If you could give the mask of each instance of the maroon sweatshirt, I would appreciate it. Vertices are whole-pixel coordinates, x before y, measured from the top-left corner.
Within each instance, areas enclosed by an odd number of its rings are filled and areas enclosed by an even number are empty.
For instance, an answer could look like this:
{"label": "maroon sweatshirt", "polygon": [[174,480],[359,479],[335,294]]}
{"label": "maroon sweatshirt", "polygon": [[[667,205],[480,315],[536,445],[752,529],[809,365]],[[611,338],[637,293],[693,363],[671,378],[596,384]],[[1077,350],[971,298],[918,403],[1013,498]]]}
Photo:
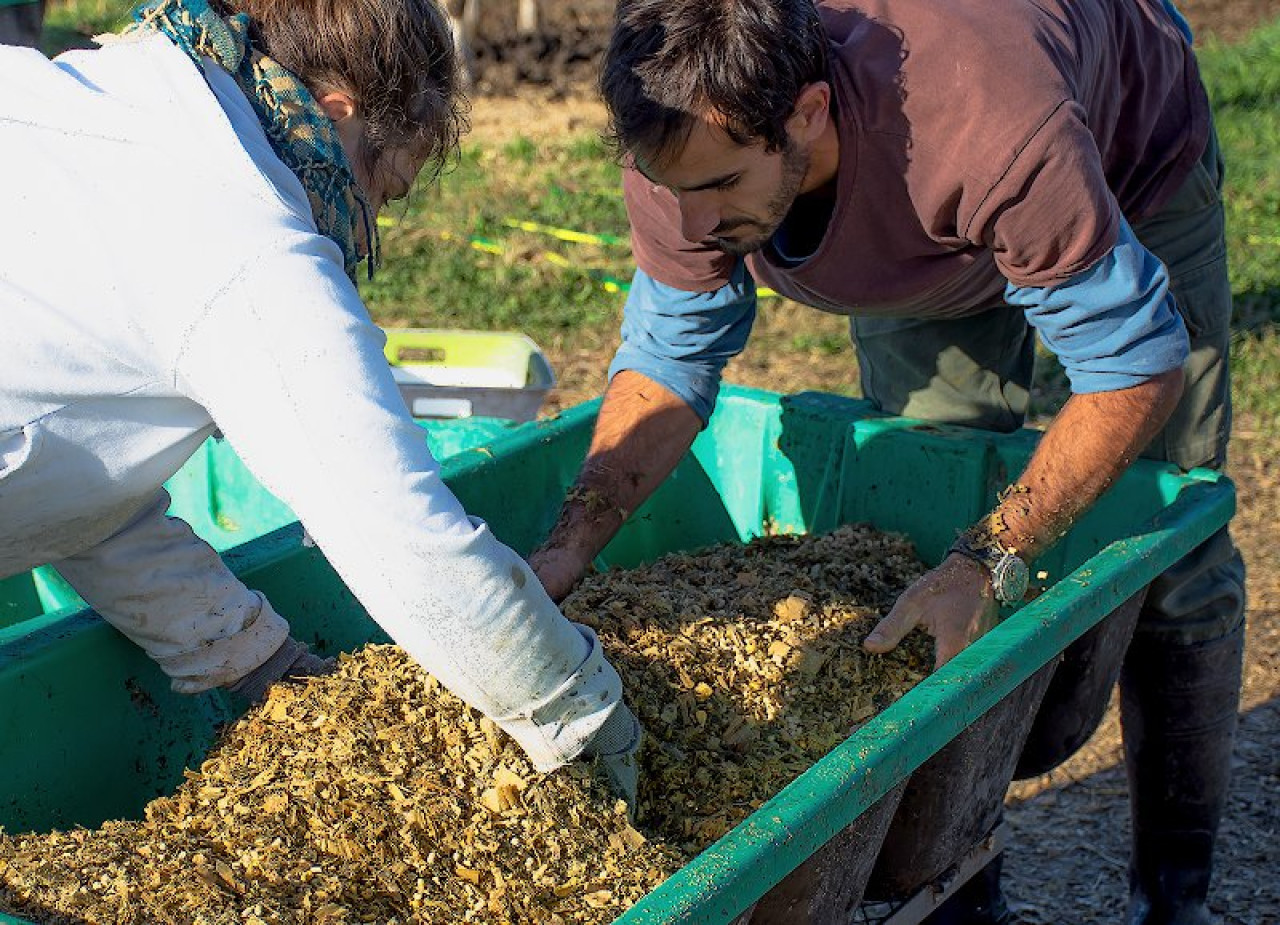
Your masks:
{"label": "maroon sweatshirt", "polygon": [[[1190,46],[1157,0],[821,0],[817,4],[831,41],[834,111],[840,145],[836,199],[818,249],[799,265],[791,265],[769,246],[747,259],[754,279],[793,299],[833,312],[920,317],[960,317],[998,304],[1006,285],[1049,287],[1087,269],[1114,246],[1120,213],[1132,222],[1150,215],[1174,192],[1205,149],[1210,111]],[[727,283],[736,258],[682,237],[676,197],[630,169],[623,177],[636,264],[659,282],[688,291],[713,291]]]}

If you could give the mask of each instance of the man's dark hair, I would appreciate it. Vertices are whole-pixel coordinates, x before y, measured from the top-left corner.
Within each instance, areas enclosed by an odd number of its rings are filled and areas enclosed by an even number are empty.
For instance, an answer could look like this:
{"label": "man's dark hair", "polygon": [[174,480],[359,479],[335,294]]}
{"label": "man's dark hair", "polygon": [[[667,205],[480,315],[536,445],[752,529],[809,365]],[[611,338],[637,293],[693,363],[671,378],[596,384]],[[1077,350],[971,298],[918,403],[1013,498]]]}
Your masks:
{"label": "man's dark hair", "polygon": [[609,138],[621,150],[657,165],[683,148],[696,118],[715,112],[731,138],[742,145],[763,142],[770,153],[786,149],[786,124],[799,94],[807,84],[828,79],[828,39],[812,0],[620,0],[600,79],[600,90],[610,112]]}

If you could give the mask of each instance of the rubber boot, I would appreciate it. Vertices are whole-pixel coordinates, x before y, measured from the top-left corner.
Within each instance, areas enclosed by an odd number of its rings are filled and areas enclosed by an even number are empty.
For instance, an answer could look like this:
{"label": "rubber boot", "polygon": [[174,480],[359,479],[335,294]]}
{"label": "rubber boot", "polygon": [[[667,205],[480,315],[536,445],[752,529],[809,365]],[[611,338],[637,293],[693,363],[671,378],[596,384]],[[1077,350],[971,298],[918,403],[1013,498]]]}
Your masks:
{"label": "rubber boot", "polygon": [[1214,842],[1226,804],[1241,682],[1244,623],[1221,639],[1181,647],[1139,635],[1130,646],[1121,678],[1121,702],[1133,828],[1127,925],[1208,925],[1215,921],[1206,903],[1212,873]]}
{"label": "rubber boot", "polygon": [[964,884],[950,897],[924,919],[924,925],[1005,925],[1014,921],[1001,887],[1001,875],[1004,856],[1002,852]]}

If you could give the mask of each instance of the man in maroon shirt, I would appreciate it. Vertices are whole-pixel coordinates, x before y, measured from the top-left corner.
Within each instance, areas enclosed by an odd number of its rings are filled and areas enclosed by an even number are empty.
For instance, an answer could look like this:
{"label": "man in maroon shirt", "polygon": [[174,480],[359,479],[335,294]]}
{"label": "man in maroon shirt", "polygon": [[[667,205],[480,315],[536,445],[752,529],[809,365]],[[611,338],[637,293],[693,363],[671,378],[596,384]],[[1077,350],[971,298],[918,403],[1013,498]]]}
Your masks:
{"label": "man in maroon shirt", "polygon": [[[673,469],[711,413],[722,367],[744,345],[755,310],[755,280],[818,309],[850,315],[865,395],[886,412],[1007,432],[1023,423],[1037,334],[1062,360],[1075,393],[1046,432],[1025,472],[987,518],[969,528],[941,564],[906,591],[865,644],[886,652],[916,625],[932,632],[941,664],[993,623],[997,602],[1020,599],[1029,563],[1055,542],[1140,453],[1189,468],[1223,465],[1230,422],[1227,353],[1230,314],[1217,147],[1185,24],[1163,0],[799,0],[622,0],[601,81],[617,141],[628,159],[625,184],[637,269],[591,451],[552,536],[531,561],[554,598],[565,594],[621,524]],[[1120,680],[1135,833],[1130,868],[1132,925],[1205,923],[1214,838],[1224,805],[1240,680],[1244,605],[1243,564],[1225,529],[1154,582]],[[944,910],[933,921],[1001,922],[1004,905],[995,889]]]}

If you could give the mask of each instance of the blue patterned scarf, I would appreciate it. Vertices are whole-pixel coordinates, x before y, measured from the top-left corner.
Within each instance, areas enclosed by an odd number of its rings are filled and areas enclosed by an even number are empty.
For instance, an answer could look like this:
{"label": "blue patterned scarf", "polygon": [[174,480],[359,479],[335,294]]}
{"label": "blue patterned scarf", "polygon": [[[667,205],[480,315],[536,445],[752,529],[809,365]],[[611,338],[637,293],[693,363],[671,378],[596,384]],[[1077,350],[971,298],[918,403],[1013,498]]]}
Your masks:
{"label": "blue patterned scarf", "polygon": [[211,9],[207,0],[152,0],[137,7],[125,34],[153,31],[167,36],[199,66],[201,56],[210,58],[228,71],[248,98],[277,156],[297,176],[308,196],[318,230],[342,247],[346,273],[355,282],[358,265],[367,260],[368,278],[372,279],[379,257],[379,240],[372,210],[353,173],[335,127],[303,82],[281,65],[252,46],[249,17],[240,13],[224,19]]}

